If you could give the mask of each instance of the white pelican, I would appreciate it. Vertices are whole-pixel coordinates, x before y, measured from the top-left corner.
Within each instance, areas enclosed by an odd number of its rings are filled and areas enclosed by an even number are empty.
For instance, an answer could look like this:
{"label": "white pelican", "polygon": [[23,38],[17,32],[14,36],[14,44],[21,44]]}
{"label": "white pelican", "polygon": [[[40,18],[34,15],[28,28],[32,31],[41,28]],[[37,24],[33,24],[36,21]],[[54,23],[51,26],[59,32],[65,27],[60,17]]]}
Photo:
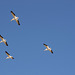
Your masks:
{"label": "white pelican", "polygon": [[19,20],[18,21],[19,17],[16,17],[14,13],[13,12],[12,10],[11,13],[13,16],[14,18],[10,21],[15,20],[16,20],[17,24],[20,25]]}
{"label": "white pelican", "polygon": [[14,59],[12,55],[11,57],[10,55],[6,50],[5,53],[6,53],[8,57],[5,59],[10,59],[8,58]]}
{"label": "white pelican", "polygon": [[3,42],[4,42],[7,47],[8,45],[6,41],[6,39],[4,39],[0,34],[0,37],[2,41],[0,41],[0,43]]}
{"label": "white pelican", "polygon": [[49,46],[45,44],[42,44],[47,48],[43,51],[45,51],[49,50],[53,55],[53,51],[52,51],[50,47],[49,49]]}

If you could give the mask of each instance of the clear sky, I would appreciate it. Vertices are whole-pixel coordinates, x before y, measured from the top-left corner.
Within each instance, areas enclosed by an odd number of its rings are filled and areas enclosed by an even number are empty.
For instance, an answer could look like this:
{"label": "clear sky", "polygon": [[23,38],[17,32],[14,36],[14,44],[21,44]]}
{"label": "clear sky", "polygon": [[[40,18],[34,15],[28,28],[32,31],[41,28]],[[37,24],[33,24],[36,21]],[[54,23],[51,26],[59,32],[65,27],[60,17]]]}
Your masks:
{"label": "clear sky", "polygon": [[[0,75],[75,75],[75,0],[37,0],[1,0],[0,3],[0,34],[6,39],[9,46],[7,48],[4,43],[0,43]],[[19,17],[20,25],[21,23],[20,27],[15,21],[10,21],[13,17],[10,12],[11,11],[12,11]],[[52,54],[48,51],[43,51],[46,49],[44,45],[43,47],[43,43],[44,43],[50,46],[52,49],[54,53],[55,54]],[[14,60],[8,59],[9,60],[4,59],[8,56],[5,53],[5,51],[7,51],[15,58]]]}

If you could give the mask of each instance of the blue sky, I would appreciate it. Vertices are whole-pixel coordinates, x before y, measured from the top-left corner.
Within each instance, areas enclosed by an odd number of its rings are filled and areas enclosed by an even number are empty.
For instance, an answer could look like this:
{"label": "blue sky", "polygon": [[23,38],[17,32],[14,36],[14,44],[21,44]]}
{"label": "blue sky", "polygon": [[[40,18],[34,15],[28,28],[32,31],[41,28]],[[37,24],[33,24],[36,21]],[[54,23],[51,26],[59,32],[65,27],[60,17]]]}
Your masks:
{"label": "blue sky", "polygon": [[[9,46],[8,47],[3,43],[0,44],[0,75],[38,75],[75,75],[75,46],[74,48],[75,42],[75,0],[37,0],[38,1],[32,0],[16,0],[10,1],[12,0],[4,1],[6,0],[1,0],[0,3],[0,33],[7,41]],[[20,23],[21,25],[19,27],[15,21],[10,21],[13,17],[10,12],[11,11],[13,11],[19,18]],[[48,50],[44,52],[45,47],[43,46],[43,42],[44,43],[50,46],[52,49],[54,53],[55,54],[51,54]],[[8,59],[9,60],[4,59],[8,56],[5,53],[5,51],[7,51],[15,58],[14,60]]]}

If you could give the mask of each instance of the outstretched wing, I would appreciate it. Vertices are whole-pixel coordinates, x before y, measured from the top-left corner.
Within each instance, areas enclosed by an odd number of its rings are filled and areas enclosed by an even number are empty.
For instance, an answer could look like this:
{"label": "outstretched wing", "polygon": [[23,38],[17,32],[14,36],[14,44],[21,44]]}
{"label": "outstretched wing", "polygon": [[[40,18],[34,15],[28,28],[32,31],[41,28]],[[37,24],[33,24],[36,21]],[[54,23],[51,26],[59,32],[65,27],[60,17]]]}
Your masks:
{"label": "outstretched wing", "polygon": [[10,59],[15,59],[13,57]]}
{"label": "outstretched wing", "polygon": [[[3,41],[4,38],[0,35],[1,40]],[[6,41],[5,40],[4,42],[7,47],[8,45]]]}
{"label": "outstretched wing", "polygon": [[15,15],[12,10],[11,13],[15,19]]}
{"label": "outstretched wing", "polygon": [[3,40],[3,37],[0,35],[1,40]]}
{"label": "outstretched wing", "polygon": [[6,50],[5,53],[8,55],[6,56],[10,56],[10,55]]}
{"label": "outstretched wing", "polygon": [[48,45],[44,44],[43,44],[47,49]]}
{"label": "outstretched wing", "polygon": [[49,50],[53,55],[53,51],[49,49]]}
{"label": "outstretched wing", "polygon": [[8,46],[7,42],[4,42],[6,46]]}
{"label": "outstretched wing", "polygon": [[16,20],[17,24],[20,25],[19,20]]}
{"label": "outstretched wing", "polygon": [[53,51],[51,50],[52,55],[53,53]]}

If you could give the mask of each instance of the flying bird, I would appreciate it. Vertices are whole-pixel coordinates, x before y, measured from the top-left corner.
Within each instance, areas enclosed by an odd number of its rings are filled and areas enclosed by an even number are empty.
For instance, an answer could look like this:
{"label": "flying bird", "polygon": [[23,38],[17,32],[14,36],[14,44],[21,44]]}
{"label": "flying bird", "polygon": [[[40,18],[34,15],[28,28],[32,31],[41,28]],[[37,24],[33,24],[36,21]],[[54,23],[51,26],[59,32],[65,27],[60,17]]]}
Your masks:
{"label": "flying bird", "polygon": [[45,44],[42,44],[47,48],[43,51],[45,51],[49,50],[53,55],[53,51],[52,51],[50,47],[49,49],[49,46]]}
{"label": "flying bird", "polygon": [[8,45],[6,39],[4,39],[0,34],[0,37],[2,41],[0,41],[0,43],[4,42],[7,47]]}
{"label": "flying bird", "polygon": [[6,50],[5,53],[6,53],[8,57],[5,59],[10,59],[8,58],[14,59],[12,55],[11,57],[10,55]]}
{"label": "flying bird", "polygon": [[16,16],[13,12],[12,10],[11,13],[13,16],[14,18],[10,21],[15,20],[16,20],[17,24],[20,25],[19,20],[18,21],[19,17],[16,17]]}

